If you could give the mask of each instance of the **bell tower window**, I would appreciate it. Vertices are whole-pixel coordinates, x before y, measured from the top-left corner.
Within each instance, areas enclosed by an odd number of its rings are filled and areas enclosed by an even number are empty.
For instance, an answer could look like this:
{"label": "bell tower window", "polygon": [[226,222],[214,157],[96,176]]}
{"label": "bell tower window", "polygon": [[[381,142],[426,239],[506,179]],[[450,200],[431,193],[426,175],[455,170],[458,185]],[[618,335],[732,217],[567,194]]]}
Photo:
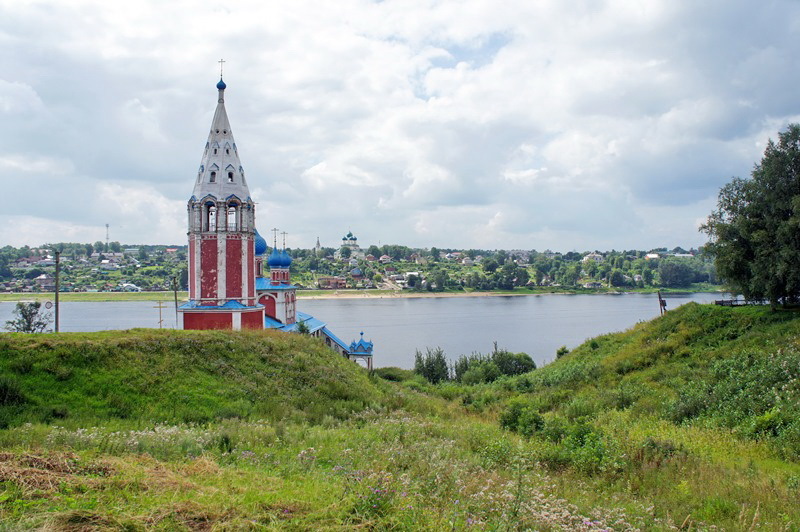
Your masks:
{"label": "bell tower window", "polygon": [[229,205],[227,212],[227,231],[237,231],[237,207],[234,205]]}
{"label": "bell tower window", "polygon": [[215,183],[216,181],[216,172],[214,171],[213,170],[210,174],[210,181],[211,183]]}
{"label": "bell tower window", "polygon": [[228,179],[228,183],[233,183],[234,179],[234,175],[233,172],[229,171],[227,174]]}
{"label": "bell tower window", "polygon": [[216,221],[217,211],[216,207],[212,204],[206,204],[206,214],[203,225],[206,231],[216,231],[217,219]]}

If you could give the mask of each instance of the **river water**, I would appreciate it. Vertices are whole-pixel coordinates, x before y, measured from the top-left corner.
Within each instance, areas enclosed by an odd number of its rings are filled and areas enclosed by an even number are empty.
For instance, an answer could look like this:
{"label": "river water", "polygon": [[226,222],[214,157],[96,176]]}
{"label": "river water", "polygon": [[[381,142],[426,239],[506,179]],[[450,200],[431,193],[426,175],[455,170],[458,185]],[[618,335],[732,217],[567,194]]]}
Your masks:
{"label": "river water", "polygon": [[[413,367],[415,350],[441,346],[450,359],[475,352],[488,353],[496,340],[499,347],[531,355],[539,366],[553,359],[559,346],[575,347],[587,339],[605,333],[626,330],[640,321],[646,321],[660,314],[656,294],[592,295],[547,295],[435,298],[360,298],[356,299],[298,300],[298,309],[326,322],[331,330],[346,342],[356,339],[363,330],[365,339],[375,342],[374,366]],[[159,324],[159,310],[156,302],[66,302],[61,304],[60,329],[65,332],[125,329],[138,327],[157,328]],[[718,294],[667,294],[668,310],[691,301],[706,304],[722,297]],[[164,327],[175,328],[175,308],[165,302],[161,314]],[[15,303],[0,301],[0,324],[11,318]]]}

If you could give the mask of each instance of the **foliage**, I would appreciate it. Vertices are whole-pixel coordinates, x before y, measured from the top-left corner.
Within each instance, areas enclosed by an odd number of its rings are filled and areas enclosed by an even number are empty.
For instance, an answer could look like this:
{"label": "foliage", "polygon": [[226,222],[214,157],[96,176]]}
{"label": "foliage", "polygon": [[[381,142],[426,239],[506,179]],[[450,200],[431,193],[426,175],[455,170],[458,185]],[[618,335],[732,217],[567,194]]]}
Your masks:
{"label": "foliage", "polygon": [[503,349],[499,349],[495,341],[492,353],[485,355],[478,353],[470,355],[462,355],[453,363],[451,375],[454,380],[468,384],[474,384],[486,382],[492,382],[502,375],[511,376],[520,375],[536,369],[536,365],[530,356],[525,353],[513,353]]}
{"label": "foliage", "polygon": [[411,370],[404,369],[397,367],[383,367],[375,369],[376,375],[386,380],[396,382],[401,382],[409,380],[414,377],[414,372]]}
{"label": "foliage", "polygon": [[768,441],[778,455],[792,459],[800,458],[800,357],[800,349],[789,340],[799,333],[800,321],[795,313],[772,314],[765,308],[728,308],[688,304],[651,323],[640,324],[631,331],[592,339],[548,365],[504,386],[529,393],[528,401],[557,417],[562,417],[570,423],[591,421],[608,408],[628,411],[637,416],[652,416],[676,424],[699,423],[731,430],[740,437]]}
{"label": "foliage", "polygon": [[296,329],[299,334],[308,335],[310,334],[310,330],[306,322],[304,321],[298,321]]}
{"label": "foliage", "polygon": [[[0,430],[2,481],[0,485],[0,520],[8,529],[206,529],[547,530],[791,529],[799,520],[800,464],[792,460],[790,443],[800,438],[796,405],[799,321],[793,312],[771,313],[762,308],[716,308],[689,304],[624,333],[601,336],[536,371],[471,386],[450,381],[433,385],[403,369],[383,368],[375,371],[403,382],[388,382],[325,350],[317,340],[292,334],[142,331],[47,336],[7,335],[0,339],[0,409],[11,428]],[[669,420],[671,404],[695,382],[709,405],[677,423]],[[213,415],[180,417],[169,412],[182,404]],[[108,414],[108,402],[127,412],[125,417]],[[47,408],[50,418],[35,418],[30,413]],[[351,394],[345,409],[342,394]]]}
{"label": "foliage", "polygon": [[442,349],[438,347],[434,349],[428,348],[424,354],[417,350],[415,354],[415,360],[414,371],[426,379],[433,384],[448,380],[449,376],[447,361]]}
{"label": "foliage", "polygon": [[31,302],[18,302],[13,313],[14,319],[6,321],[5,328],[10,331],[14,332],[29,333],[38,333],[45,332],[51,321],[52,317],[50,313],[41,310],[41,302],[37,301]]}
{"label": "foliage", "polygon": [[666,258],[659,261],[659,265],[658,270],[661,286],[668,287],[689,287],[693,283],[709,281],[709,274],[701,263],[695,260],[679,258]]}
{"label": "foliage", "polygon": [[717,208],[709,217],[701,229],[708,234],[711,241],[705,248],[713,257],[719,274],[735,292],[743,294],[747,299],[768,299],[774,308],[779,303],[796,302],[800,296],[800,125],[791,123],[785,131],[779,133],[778,142],[769,141],[761,160],[752,171],[750,179],[735,178],[720,190]]}

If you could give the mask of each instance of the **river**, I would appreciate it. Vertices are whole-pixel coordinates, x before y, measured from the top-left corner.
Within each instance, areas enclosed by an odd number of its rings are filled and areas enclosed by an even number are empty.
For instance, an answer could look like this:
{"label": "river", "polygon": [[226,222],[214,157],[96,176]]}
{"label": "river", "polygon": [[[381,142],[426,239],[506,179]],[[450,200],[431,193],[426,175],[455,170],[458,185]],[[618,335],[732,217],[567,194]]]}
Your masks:
{"label": "river", "polygon": [[[553,359],[559,346],[575,347],[587,339],[605,333],[626,330],[640,321],[646,321],[660,314],[656,294],[592,295],[546,295],[437,298],[378,298],[298,300],[298,309],[327,322],[330,329],[346,342],[357,339],[362,330],[366,339],[375,342],[375,366],[413,367],[415,350],[440,346],[451,359],[463,354],[490,352],[495,341],[501,348],[530,354],[539,366]],[[125,329],[139,327],[158,327],[159,313],[157,302],[66,302],[61,304],[60,329],[65,332]],[[719,293],[667,294],[668,310],[691,301],[707,303],[720,298]],[[175,308],[166,303],[161,312],[164,327],[175,328]],[[0,324],[11,318],[15,303],[0,301]]]}

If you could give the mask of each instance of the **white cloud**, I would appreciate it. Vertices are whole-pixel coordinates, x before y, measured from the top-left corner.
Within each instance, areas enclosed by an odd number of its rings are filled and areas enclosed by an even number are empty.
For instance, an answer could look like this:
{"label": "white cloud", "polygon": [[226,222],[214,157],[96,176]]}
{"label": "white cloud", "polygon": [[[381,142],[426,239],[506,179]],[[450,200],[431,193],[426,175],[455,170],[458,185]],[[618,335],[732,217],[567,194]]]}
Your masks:
{"label": "white cloud", "polygon": [[[4,148],[0,165],[29,177],[4,183],[14,196],[36,196],[35,206],[11,205],[9,214],[51,221],[65,232],[111,223],[119,240],[132,243],[184,241],[184,210],[216,100],[216,60],[226,58],[226,104],[253,195],[259,202],[259,227],[280,226],[296,236],[295,245],[312,246],[317,235],[330,246],[350,227],[362,241],[418,245],[572,249],[625,248],[700,244],[695,222],[705,217],[718,188],[733,175],[747,175],[769,136],[799,117],[795,95],[800,75],[795,42],[800,13],[797,3],[778,0],[768,10],[748,2],[675,3],[665,0],[568,3],[554,1],[498,5],[487,0],[457,2],[407,0],[280,3],[234,0],[221,7],[185,1],[112,3],[95,0],[29,3],[1,0],[0,49],[6,69],[0,75],[0,112],[7,126],[0,133]],[[45,223],[35,222],[24,233],[32,245],[51,240]]]}

